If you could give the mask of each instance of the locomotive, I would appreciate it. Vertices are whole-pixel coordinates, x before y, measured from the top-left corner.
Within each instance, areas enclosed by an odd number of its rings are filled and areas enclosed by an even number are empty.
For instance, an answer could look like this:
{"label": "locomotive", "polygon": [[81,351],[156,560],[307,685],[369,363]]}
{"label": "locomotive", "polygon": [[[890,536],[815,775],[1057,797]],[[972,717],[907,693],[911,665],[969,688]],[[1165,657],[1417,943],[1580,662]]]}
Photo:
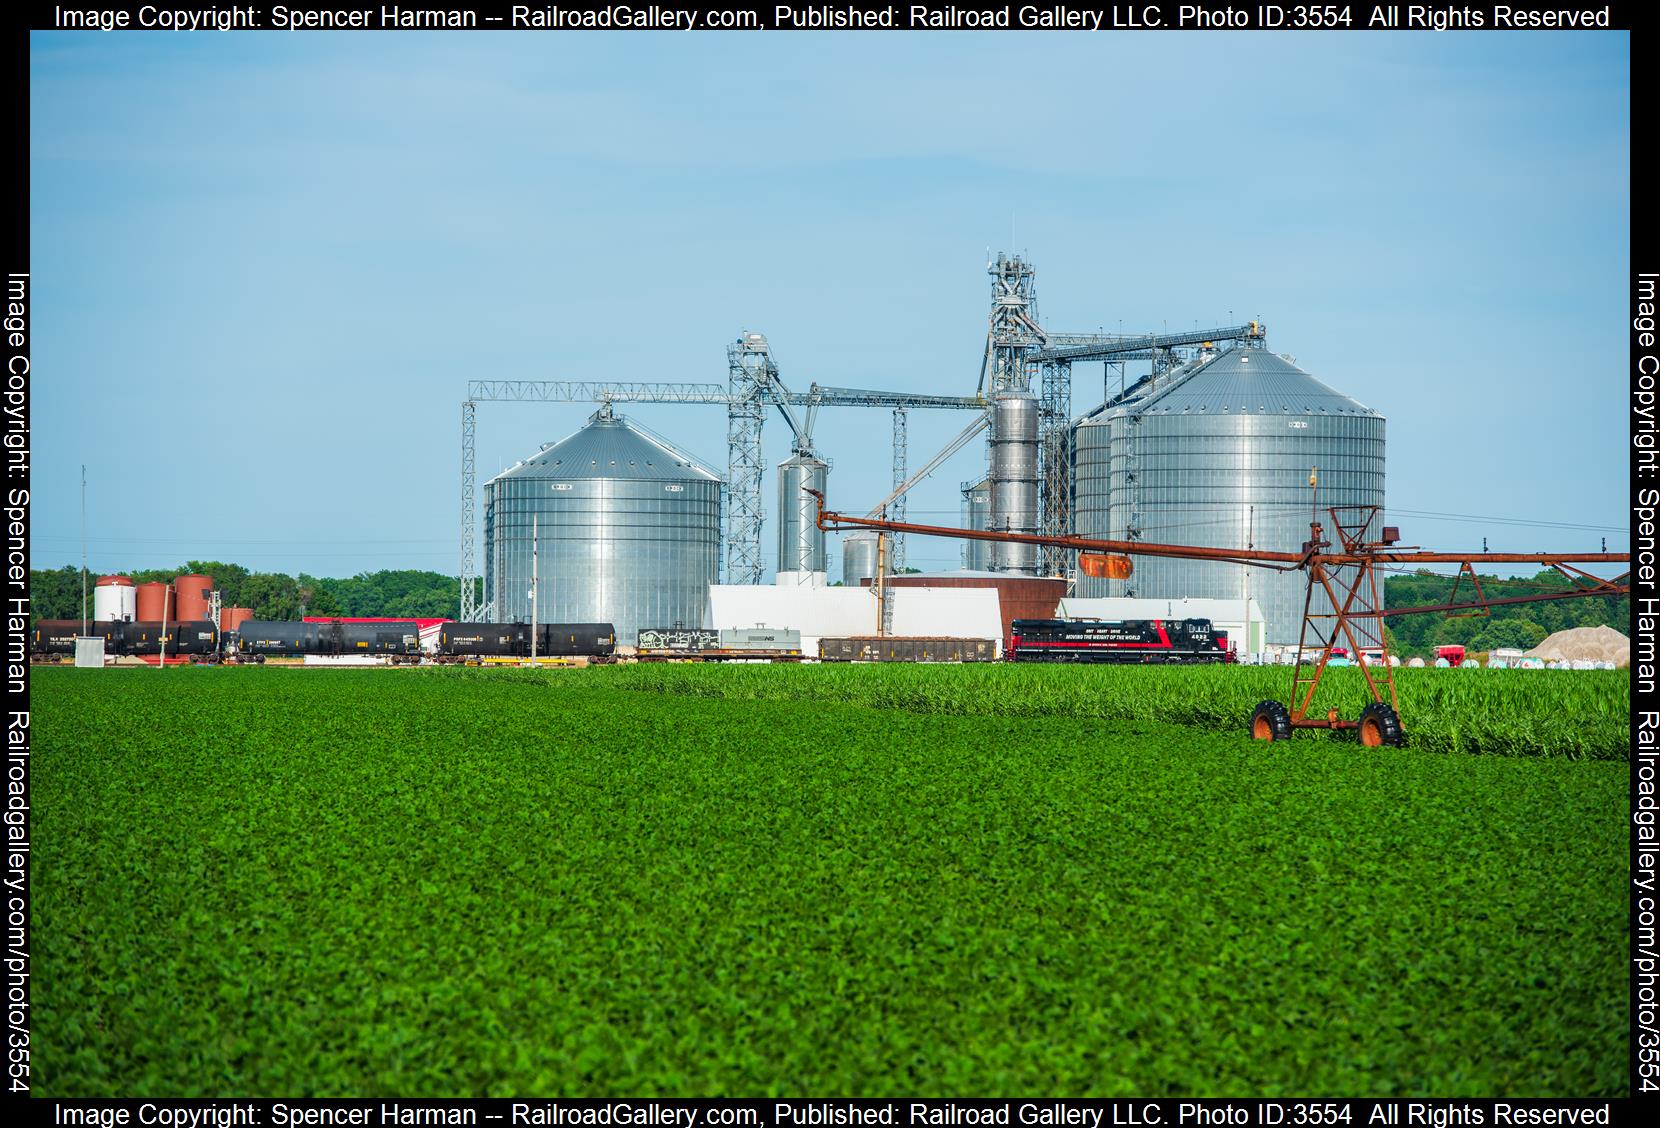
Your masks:
{"label": "locomotive", "polygon": [[[314,622],[244,620],[236,631],[222,633],[207,621],[139,622],[95,622],[42,620],[33,631],[31,650],[37,661],[73,656],[77,636],[103,638],[107,655],[154,657],[165,642],[166,654],[206,661],[263,662],[266,657],[377,655],[396,663],[417,663],[425,657],[415,621],[354,622],[338,620]],[[459,661],[475,657],[528,657],[532,652],[529,624],[447,623],[440,629],[436,661]],[[536,652],[539,656],[582,656],[607,659],[615,653],[615,632],[610,623],[537,625]]]}
{"label": "locomotive", "polygon": [[1032,619],[1013,621],[1007,656],[1010,661],[1087,662],[1156,664],[1222,663],[1235,661],[1235,655],[1229,647],[1226,632],[1216,631],[1208,619],[1119,621]]}

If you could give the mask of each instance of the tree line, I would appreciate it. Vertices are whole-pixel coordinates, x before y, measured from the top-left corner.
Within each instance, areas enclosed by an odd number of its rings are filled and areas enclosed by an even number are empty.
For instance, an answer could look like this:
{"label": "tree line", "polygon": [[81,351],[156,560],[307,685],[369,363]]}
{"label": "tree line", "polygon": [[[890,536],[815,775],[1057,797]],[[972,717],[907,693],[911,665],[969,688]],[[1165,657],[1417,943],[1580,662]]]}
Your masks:
{"label": "tree line", "polygon": [[[460,583],[457,577],[421,570],[383,570],[341,579],[315,577],[304,573],[254,572],[242,566],[218,561],[188,561],[178,568],[121,571],[138,584],[155,581],[167,582],[182,574],[198,573],[213,577],[224,607],[250,607],[254,618],[264,620],[296,620],[308,615],[409,618],[454,618],[459,608]],[[78,567],[67,565],[59,569],[30,571],[30,594],[33,619],[79,619],[82,615],[82,574]],[[87,575],[85,615],[92,616],[92,587],[98,576]],[[477,580],[475,590],[482,600],[482,580]]]}
{"label": "tree line", "polygon": [[[1569,628],[1607,626],[1628,633],[1630,624],[1630,602],[1628,598],[1579,598],[1495,607],[1481,613],[1455,612],[1456,618],[1443,613],[1388,617],[1385,621],[1396,649],[1404,653],[1426,653],[1439,645],[1459,644],[1477,652],[1506,647],[1529,650],[1550,635]],[[1449,576],[1421,571],[1412,574],[1387,577],[1385,584],[1385,609],[1437,605],[1453,601],[1466,602],[1475,599],[1475,588],[1467,576],[1454,589],[1454,580]],[[1501,579],[1495,576],[1479,576],[1483,593],[1489,600],[1569,589],[1569,582],[1557,572],[1546,569],[1529,578]]]}

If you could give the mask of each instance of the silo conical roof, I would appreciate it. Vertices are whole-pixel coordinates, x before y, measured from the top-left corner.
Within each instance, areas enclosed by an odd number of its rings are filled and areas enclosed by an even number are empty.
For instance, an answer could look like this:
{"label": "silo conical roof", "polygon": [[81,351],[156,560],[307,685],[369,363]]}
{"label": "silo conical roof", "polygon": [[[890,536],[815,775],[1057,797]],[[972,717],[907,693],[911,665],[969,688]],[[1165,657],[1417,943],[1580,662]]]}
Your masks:
{"label": "silo conical roof", "polygon": [[1377,416],[1381,414],[1326,385],[1284,358],[1259,348],[1237,348],[1221,354],[1186,379],[1175,382],[1161,393],[1156,391],[1147,399],[1128,408],[1134,414],[1174,415],[1256,414]]}
{"label": "silo conical roof", "polygon": [[583,428],[500,473],[492,481],[514,478],[573,480],[620,478],[632,480],[720,480],[720,476],[687,455],[648,435],[624,419],[602,411],[595,414]]}

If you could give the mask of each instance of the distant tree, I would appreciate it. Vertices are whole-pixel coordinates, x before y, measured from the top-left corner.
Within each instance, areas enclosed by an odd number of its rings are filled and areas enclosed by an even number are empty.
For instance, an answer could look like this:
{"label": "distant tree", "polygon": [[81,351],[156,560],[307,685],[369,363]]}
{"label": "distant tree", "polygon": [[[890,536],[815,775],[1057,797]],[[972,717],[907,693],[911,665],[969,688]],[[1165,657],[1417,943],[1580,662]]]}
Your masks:
{"label": "distant tree", "polygon": [[302,607],[302,614],[313,616],[336,616],[344,614],[339,601],[329,586],[331,581],[314,577],[301,572],[296,583],[296,593]]}
{"label": "distant tree", "polygon": [[1493,621],[1476,636],[1474,643],[1476,650],[1487,650],[1509,648],[1527,650],[1537,646],[1548,636],[1543,627],[1527,619],[1513,618]]}
{"label": "distant tree", "polygon": [[262,620],[293,620],[299,617],[300,602],[298,585],[293,577],[279,573],[251,573],[242,586],[243,604],[252,610],[254,618]]}
{"label": "distant tree", "polygon": [[[58,569],[30,571],[28,592],[31,612],[31,625],[43,619],[67,620],[81,618],[81,568],[71,565],[66,565]],[[86,615],[92,615],[92,584],[96,577],[88,576]]]}
{"label": "distant tree", "polygon": [[221,592],[221,604],[226,607],[247,606],[243,601],[243,588],[250,574],[244,566],[216,561],[189,561],[186,565],[187,571],[212,576],[215,588]]}

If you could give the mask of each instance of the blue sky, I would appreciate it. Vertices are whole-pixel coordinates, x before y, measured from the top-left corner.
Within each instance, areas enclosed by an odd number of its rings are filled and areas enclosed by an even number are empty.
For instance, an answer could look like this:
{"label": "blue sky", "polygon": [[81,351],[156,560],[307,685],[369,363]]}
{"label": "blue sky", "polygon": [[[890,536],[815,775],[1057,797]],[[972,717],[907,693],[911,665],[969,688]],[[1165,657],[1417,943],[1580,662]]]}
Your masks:
{"label": "blue sky", "polygon": [[[222,558],[260,569],[343,575],[387,566],[458,570],[459,407],[468,378],[725,381],[725,344],[744,329],[767,333],[785,380],[967,395],[975,388],[989,296],[986,250],[1022,251],[1036,264],[1040,315],[1050,329],[1146,331],[1263,317],[1273,349],[1388,417],[1388,504],[1411,544],[1520,551],[1627,545],[1625,280],[1629,269],[1629,37],[1625,34],[1523,34],[295,34],[35,34],[31,49],[31,234],[35,313],[33,529],[36,567],[80,562],[80,465],[87,465],[90,565],[96,571]],[[826,409],[817,427],[837,508],[862,511],[888,490],[888,414]],[[580,426],[591,406],[481,404],[479,479]],[[625,409],[706,461],[725,467],[724,411],[706,406]],[[912,519],[955,523],[959,483],[983,471],[976,442],[912,493]],[[911,460],[918,465],[967,422],[954,412],[912,414]],[[911,542],[910,564],[954,567],[958,542]],[[1077,411],[1100,401],[1100,365],[1074,368]],[[776,415],[767,422],[768,461],[785,458],[787,429]]]}

